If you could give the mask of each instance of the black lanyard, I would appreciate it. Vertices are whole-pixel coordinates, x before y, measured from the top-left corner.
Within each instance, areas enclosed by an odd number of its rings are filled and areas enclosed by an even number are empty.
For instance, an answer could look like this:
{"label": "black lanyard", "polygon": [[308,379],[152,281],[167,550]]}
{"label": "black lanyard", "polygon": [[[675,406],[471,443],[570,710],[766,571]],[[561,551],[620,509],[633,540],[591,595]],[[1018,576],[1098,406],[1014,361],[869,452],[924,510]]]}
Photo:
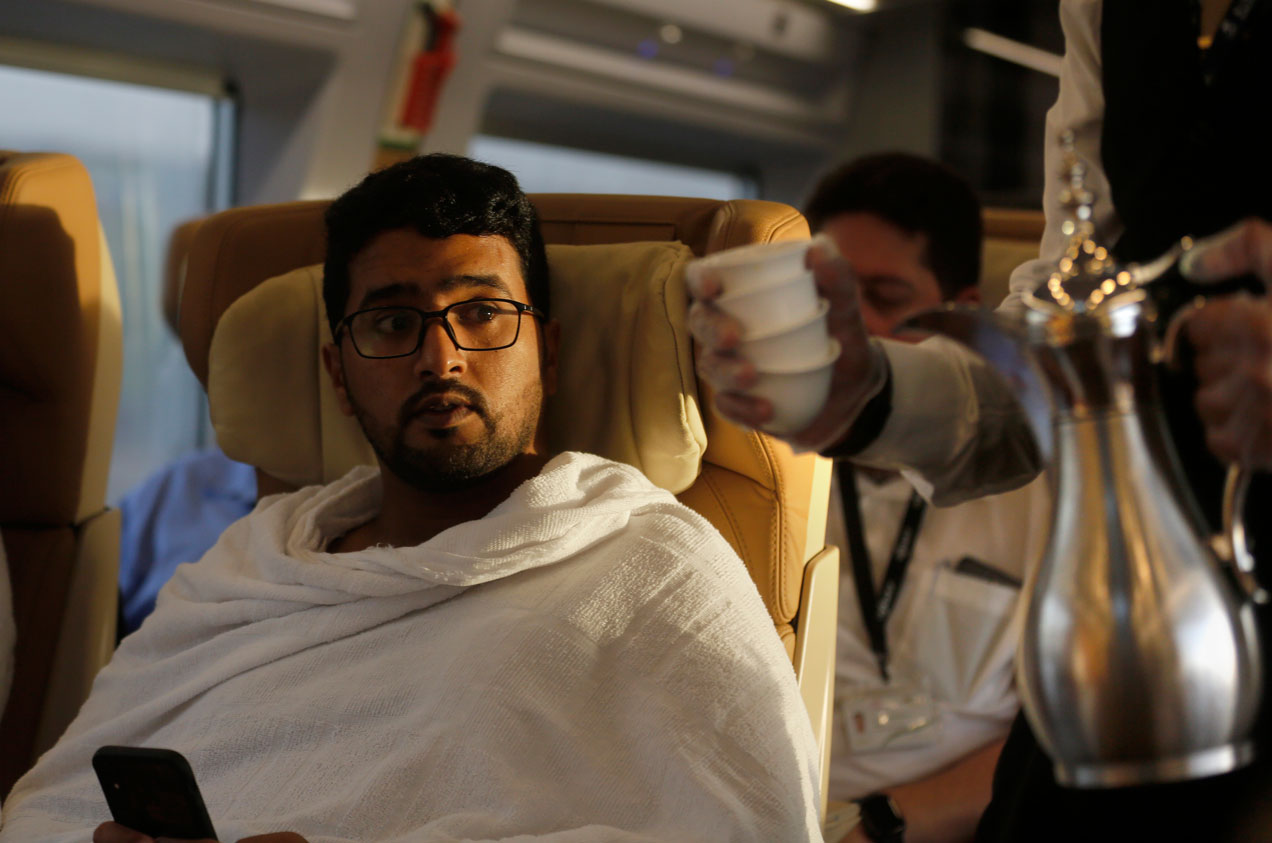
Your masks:
{"label": "black lanyard", "polygon": [[[1258,0],[1232,0],[1230,5],[1201,61],[1202,73],[1206,86],[1212,86],[1230,55],[1237,37],[1258,3]],[[1198,20],[1200,14],[1198,5]]]}
{"label": "black lanyard", "polygon": [[877,594],[874,586],[872,566],[865,543],[860,503],[854,470],[848,461],[838,461],[836,467],[843,501],[849,552],[861,616],[883,680],[889,681],[886,624],[894,608],[914,552],[917,536],[926,508],[926,501],[916,492],[912,492],[905,514],[898,532],[884,577]]}

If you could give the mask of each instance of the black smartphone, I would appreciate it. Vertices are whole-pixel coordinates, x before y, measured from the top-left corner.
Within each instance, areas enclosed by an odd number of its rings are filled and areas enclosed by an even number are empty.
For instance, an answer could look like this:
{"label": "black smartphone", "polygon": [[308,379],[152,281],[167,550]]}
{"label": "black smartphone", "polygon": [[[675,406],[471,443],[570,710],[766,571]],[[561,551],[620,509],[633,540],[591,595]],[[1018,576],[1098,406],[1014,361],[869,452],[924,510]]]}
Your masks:
{"label": "black smartphone", "polygon": [[114,820],[127,827],[153,837],[162,836],[188,840],[217,838],[189,763],[181,754],[173,750],[114,746],[103,746],[95,752],[92,762]]}

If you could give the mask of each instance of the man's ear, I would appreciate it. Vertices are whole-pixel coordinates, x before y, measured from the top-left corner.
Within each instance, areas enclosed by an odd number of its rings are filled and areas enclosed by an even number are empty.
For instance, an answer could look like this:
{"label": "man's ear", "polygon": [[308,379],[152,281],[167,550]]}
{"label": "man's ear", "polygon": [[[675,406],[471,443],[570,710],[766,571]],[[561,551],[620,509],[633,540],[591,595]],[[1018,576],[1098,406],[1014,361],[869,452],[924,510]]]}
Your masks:
{"label": "man's ear", "polygon": [[355,413],[349,400],[341,356],[339,347],[333,343],[325,343],[321,349],[321,354],[323,363],[331,380],[340,410],[344,415],[352,417]]}
{"label": "man's ear", "polygon": [[560,329],[560,323],[553,319],[548,321],[543,327],[542,359],[541,368],[544,396],[554,395],[558,386],[558,372]]}
{"label": "man's ear", "polygon": [[979,305],[982,301],[981,293],[977,284],[966,287],[954,296],[952,302],[956,304],[969,305]]}

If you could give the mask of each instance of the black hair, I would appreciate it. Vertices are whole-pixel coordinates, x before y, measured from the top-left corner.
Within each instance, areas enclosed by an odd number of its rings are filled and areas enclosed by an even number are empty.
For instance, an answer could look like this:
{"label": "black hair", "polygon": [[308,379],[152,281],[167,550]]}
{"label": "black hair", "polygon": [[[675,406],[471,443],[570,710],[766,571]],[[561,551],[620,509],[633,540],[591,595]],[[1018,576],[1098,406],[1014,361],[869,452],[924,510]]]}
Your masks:
{"label": "black hair", "polygon": [[923,263],[932,271],[945,298],[951,298],[978,283],[980,273],[982,229],[980,203],[970,185],[961,177],[940,163],[906,153],[893,152],[866,156],[836,167],[819,180],[806,204],[804,213],[812,230],[817,231],[832,217],[847,213],[861,212],[873,214],[910,234],[924,233],[927,239]]}
{"label": "black hair", "polygon": [[506,237],[518,254],[531,305],[550,313],[547,258],[536,211],[508,170],[455,155],[437,153],[416,157],[372,173],[334,201],[326,212],[327,248],[324,270],[323,296],[333,333],[344,315],[350,292],[349,263],[382,232],[404,228],[413,230],[426,237],[440,239],[459,234],[479,236],[494,235]]}

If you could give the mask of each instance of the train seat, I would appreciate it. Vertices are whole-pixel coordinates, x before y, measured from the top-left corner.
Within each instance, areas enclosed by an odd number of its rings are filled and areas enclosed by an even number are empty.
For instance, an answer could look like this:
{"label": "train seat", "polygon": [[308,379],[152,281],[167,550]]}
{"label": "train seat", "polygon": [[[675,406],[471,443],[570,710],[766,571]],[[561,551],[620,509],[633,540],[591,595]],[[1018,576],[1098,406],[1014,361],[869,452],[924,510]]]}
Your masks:
{"label": "train seat", "polygon": [[161,310],[165,320],[175,336],[179,335],[178,321],[181,292],[183,287],[189,250],[195,234],[204,217],[200,216],[183,222],[177,225],[170,234],[164,262],[161,296]]}
{"label": "train seat", "polygon": [[0,530],[8,558],[18,642],[13,685],[0,727],[0,794],[6,794],[19,776],[60,736],[87,696],[94,675],[109,659],[115,643],[119,515],[105,506],[107,480],[122,373],[122,327],[119,297],[111,261],[98,219],[92,183],[81,162],[62,154],[0,152],[0,371]]}
{"label": "train seat", "polygon": [[[772,202],[594,195],[532,194],[549,248],[553,314],[563,325],[560,389],[549,403],[549,440],[554,447],[587,450],[634,464],[713,523],[744,559],[791,657],[823,757],[823,795],[829,746],[838,578],[838,550],[823,547],[830,476],[829,462],[813,455],[797,455],[775,439],[731,425],[715,413],[708,390],[694,378],[689,336],[684,325],[683,265],[689,258],[733,246],[807,236],[807,225],[797,210]],[[207,390],[218,441],[229,456],[257,466],[261,494],[336,479],[357,463],[373,462],[372,452],[354,421],[340,415],[317,349],[330,338],[320,292],[326,202],[314,201],[229,210],[203,220],[190,247],[180,317],[182,341],[192,368]]]}
{"label": "train seat", "polygon": [[1045,217],[1041,210],[986,208],[982,211],[983,233],[981,276],[979,280],[982,302],[989,307],[997,307],[1009,292],[1010,276],[1017,266],[1039,257],[1039,246],[1045,226]]}

